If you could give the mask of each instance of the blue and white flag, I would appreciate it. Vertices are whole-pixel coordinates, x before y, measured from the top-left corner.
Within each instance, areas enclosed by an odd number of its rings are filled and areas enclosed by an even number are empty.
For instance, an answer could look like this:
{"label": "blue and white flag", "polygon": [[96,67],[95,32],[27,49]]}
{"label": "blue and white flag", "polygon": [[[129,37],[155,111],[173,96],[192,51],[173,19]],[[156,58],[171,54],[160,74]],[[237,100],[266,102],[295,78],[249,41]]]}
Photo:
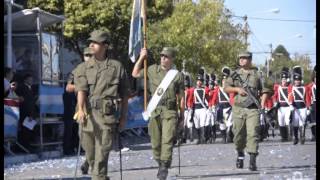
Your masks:
{"label": "blue and white flag", "polygon": [[141,2],[141,0],[134,0],[133,7],[131,22],[130,28],[129,45],[129,56],[132,62],[134,63],[139,55],[143,44],[142,35],[142,27],[141,29],[142,23]]}
{"label": "blue and white flag", "polygon": [[19,103],[17,100],[13,99],[4,99],[4,137],[5,139],[10,138],[12,138],[17,139],[18,125],[20,115],[19,110]]}

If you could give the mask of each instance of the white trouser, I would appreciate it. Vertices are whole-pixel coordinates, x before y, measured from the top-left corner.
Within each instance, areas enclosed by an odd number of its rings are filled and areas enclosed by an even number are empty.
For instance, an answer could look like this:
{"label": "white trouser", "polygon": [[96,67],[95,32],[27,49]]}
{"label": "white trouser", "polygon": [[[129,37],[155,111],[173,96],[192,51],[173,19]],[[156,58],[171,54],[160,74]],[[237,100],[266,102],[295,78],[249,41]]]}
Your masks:
{"label": "white trouser", "polygon": [[192,117],[192,110],[185,110],[184,115],[184,126],[187,126],[187,128],[192,128],[193,124],[191,120],[191,123],[190,121]]}
{"label": "white trouser", "polygon": [[202,108],[200,109],[195,109],[194,112],[195,110],[194,115],[194,119],[193,117],[195,128],[199,129],[197,128],[204,127],[205,125],[205,123],[207,114],[207,110],[206,108]]}
{"label": "white trouser", "polygon": [[225,130],[232,125],[232,119],[231,115],[232,117],[232,112],[230,112],[230,116],[228,112],[231,107],[227,108],[224,108],[223,111],[223,123],[221,123],[219,124],[220,130]]}
{"label": "white trouser", "polygon": [[280,127],[286,126],[286,125],[288,126],[290,122],[290,115],[291,113],[289,105],[288,107],[279,107],[278,112],[278,122]]}
{"label": "white trouser", "polygon": [[294,111],[294,114],[292,124],[295,127],[299,127],[297,126],[303,127],[305,123],[307,114],[307,108],[303,108],[299,109],[295,109]]}
{"label": "white trouser", "polygon": [[206,126],[211,125],[211,126],[215,125],[215,108],[212,108],[212,107],[208,109],[207,112],[207,118],[205,124]]}

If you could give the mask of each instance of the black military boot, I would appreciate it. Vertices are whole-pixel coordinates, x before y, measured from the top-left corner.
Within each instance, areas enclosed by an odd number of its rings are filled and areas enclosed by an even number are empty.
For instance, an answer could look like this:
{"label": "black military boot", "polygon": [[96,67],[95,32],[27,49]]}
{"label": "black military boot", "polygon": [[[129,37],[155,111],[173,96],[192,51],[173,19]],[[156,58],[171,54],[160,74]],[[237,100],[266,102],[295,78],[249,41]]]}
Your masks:
{"label": "black military boot", "polygon": [[85,160],[85,161],[81,166],[80,168],[83,175],[89,174],[88,173],[89,165],[88,161]]}
{"label": "black military boot", "polygon": [[223,143],[226,144],[226,137],[227,139],[226,134],[226,130],[221,130],[222,140]]}
{"label": "black military boot", "polygon": [[161,164],[159,159],[155,159],[158,165],[158,167],[157,178],[159,179],[160,168]]}
{"label": "black military boot", "polygon": [[285,130],[286,132],[286,127],[281,127],[280,125],[279,129],[281,138],[281,142],[285,142],[286,140],[285,135],[286,137],[285,132],[286,134]]}
{"label": "black military boot", "polygon": [[311,141],[316,141],[316,125],[312,125],[314,126],[311,126],[312,137]]}
{"label": "black military boot", "polygon": [[299,127],[300,139],[300,144],[302,144],[302,146],[305,142],[305,132],[304,134],[305,128],[303,127]]}
{"label": "black military boot", "polygon": [[200,139],[199,137],[200,141],[200,144],[205,144],[205,127],[201,127],[200,130]]}
{"label": "black military boot", "polygon": [[200,140],[201,136],[200,132],[200,128],[194,130],[196,130],[197,137],[198,135],[196,142],[196,144],[200,144]]}
{"label": "black military boot", "polygon": [[159,175],[160,176],[157,176],[159,180],[166,180],[166,179],[168,175],[168,168],[170,167],[170,163],[169,162],[161,161],[160,160]]}
{"label": "black military boot", "polygon": [[294,137],[293,144],[296,145],[297,144],[299,140],[298,137],[298,133],[299,127],[293,127],[293,131]]}
{"label": "black military boot", "polygon": [[193,134],[193,127],[189,128],[188,129],[189,135],[188,133],[190,141],[191,142],[193,142],[194,137]]}
{"label": "black military boot", "polygon": [[205,142],[206,144],[210,144],[211,138],[211,126],[206,126],[205,129]]}
{"label": "black military boot", "polygon": [[228,143],[232,143],[233,141],[234,133],[233,135],[232,128],[234,126],[231,126],[229,130],[228,132],[227,130],[227,141]]}
{"label": "black military boot", "polygon": [[214,125],[212,125],[211,130],[211,138],[210,142],[211,144],[215,142],[216,136],[216,126]]}
{"label": "black military boot", "polygon": [[250,155],[250,161],[249,170],[254,171],[258,170],[257,169],[256,162],[256,158],[257,154],[253,153],[249,153]]}
{"label": "black military boot", "polygon": [[264,138],[265,125],[260,125],[259,139],[260,142],[262,142]]}
{"label": "black military boot", "polygon": [[242,170],[244,163],[243,164],[244,159],[244,152],[239,152],[238,150],[238,156],[236,162],[236,166],[237,168],[241,168]]}
{"label": "black military boot", "polygon": [[294,132],[293,128],[294,130],[293,126],[289,125],[290,126],[286,126],[286,128],[288,131],[288,141],[291,141],[293,138],[293,130]]}

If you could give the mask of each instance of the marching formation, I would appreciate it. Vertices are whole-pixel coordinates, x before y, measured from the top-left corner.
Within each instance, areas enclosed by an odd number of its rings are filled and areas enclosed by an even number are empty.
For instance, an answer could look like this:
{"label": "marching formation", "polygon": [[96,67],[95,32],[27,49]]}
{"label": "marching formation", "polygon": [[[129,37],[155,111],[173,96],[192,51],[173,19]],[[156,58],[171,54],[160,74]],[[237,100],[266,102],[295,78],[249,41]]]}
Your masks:
{"label": "marching formation", "polygon": [[[177,52],[173,47],[164,47],[160,53],[160,63],[154,64],[144,70],[142,64],[148,56],[148,50],[143,48],[131,74],[135,78],[141,78],[147,76],[148,85],[146,89],[149,93],[148,105],[142,115],[148,123],[148,132],[150,137],[153,154],[153,158],[159,166],[157,179],[164,180],[168,177],[168,170],[171,166],[173,149],[175,142],[191,144],[212,144],[217,142],[218,134],[222,139],[222,143],[234,143],[237,155],[235,164],[237,168],[244,168],[245,151],[250,155],[249,168],[252,172],[257,170],[256,159],[259,153],[259,142],[269,136],[268,132],[270,128],[274,129],[279,126],[282,141],[293,141],[294,146],[299,140],[303,145],[305,141],[305,132],[308,121],[313,135],[312,140],[315,140],[316,108],[316,84],[315,67],[312,76],[312,83],[305,85],[301,82],[303,74],[300,66],[293,67],[292,74],[293,83],[291,84],[289,68],[283,67],[281,75],[281,84],[272,84],[269,79],[264,78],[252,64],[252,53],[247,51],[241,52],[238,57],[238,68],[233,70],[228,67],[223,67],[220,72],[208,74],[201,68],[197,73],[195,86],[192,85],[192,77],[176,70],[174,63]],[[123,129],[126,121],[128,90],[126,73],[121,63],[108,57],[107,51],[110,36],[108,32],[98,31],[92,31],[89,39],[91,56],[78,66],[73,72],[74,85],[69,84],[66,89],[77,93],[78,105],[75,117],[80,125],[80,141],[86,153],[86,161],[81,167],[83,174],[87,174],[89,168],[93,179],[108,179],[108,159],[114,138],[119,135],[119,131]]]}

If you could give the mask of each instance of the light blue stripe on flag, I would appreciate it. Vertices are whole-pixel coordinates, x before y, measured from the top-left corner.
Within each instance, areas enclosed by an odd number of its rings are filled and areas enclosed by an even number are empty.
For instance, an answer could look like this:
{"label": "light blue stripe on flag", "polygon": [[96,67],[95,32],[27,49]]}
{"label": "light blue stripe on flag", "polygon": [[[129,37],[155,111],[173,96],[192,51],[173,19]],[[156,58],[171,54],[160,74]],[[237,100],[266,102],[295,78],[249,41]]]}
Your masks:
{"label": "light blue stripe on flag", "polygon": [[142,31],[141,27],[142,23],[141,18],[141,0],[134,0],[133,7],[131,22],[130,28],[129,45],[129,56],[132,62],[134,63],[139,54],[143,44],[142,39],[141,31]]}
{"label": "light blue stripe on flag", "polygon": [[39,97],[40,103],[40,112],[43,113],[64,114],[63,113],[64,109],[63,102],[63,97],[64,89],[63,87],[55,86],[41,85],[40,88],[40,93]]}

